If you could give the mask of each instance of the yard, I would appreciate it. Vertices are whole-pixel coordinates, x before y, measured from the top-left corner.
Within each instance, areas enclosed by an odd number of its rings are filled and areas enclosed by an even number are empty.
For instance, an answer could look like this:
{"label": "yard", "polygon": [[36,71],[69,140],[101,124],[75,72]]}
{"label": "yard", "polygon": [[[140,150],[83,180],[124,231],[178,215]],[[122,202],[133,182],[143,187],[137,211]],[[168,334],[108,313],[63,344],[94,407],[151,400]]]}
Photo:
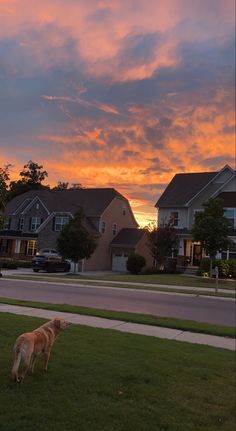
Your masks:
{"label": "yard", "polygon": [[226,350],[156,339],[149,337],[127,334],[122,334],[109,330],[102,330],[74,325],[60,335],[54,347],[48,372],[44,373],[39,359],[34,375],[27,376],[23,384],[15,385],[10,381],[11,353],[15,338],[21,333],[32,329],[43,323],[43,319],[0,314],[0,429],[7,431],[31,431],[35,429],[39,431],[71,431],[75,430],[86,431],[201,431],[212,431],[219,430],[230,431],[235,429],[234,403],[235,395],[235,370],[234,353]]}

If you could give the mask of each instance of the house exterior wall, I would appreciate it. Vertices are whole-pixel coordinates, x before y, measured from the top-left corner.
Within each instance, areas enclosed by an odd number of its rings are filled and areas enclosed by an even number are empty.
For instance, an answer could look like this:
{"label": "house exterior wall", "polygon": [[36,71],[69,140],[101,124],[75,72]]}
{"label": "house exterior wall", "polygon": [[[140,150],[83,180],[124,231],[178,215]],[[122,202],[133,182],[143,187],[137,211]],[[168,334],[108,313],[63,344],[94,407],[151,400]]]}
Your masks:
{"label": "house exterior wall", "polygon": [[171,217],[171,213],[174,212],[178,212],[178,216],[179,220],[178,222],[178,226],[175,226],[177,230],[178,229],[187,227],[188,213],[188,208],[184,208],[176,207],[174,208],[160,208],[158,211],[158,226],[160,226],[168,223]]}
{"label": "house exterior wall", "polygon": [[[117,197],[113,199],[113,200],[110,204],[106,209],[100,219],[100,232],[101,236],[97,240],[98,244],[97,248],[93,254],[88,260],[84,260],[84,271],[97,270],[111,270],[112,264],[112,256],[111,252],[110,243],[114,237],[113,230],[114,224],[117,224],[117,229],[116,234],[123,228],[136,228],[137,224],[134,218],[132,211],[126,201]],[[105,232],[102,232],[103,221],[105,224]],[[124,207],[125,209],[125,215],[124,212]]]}
{"label": "house exterior wall", "polygon": [[144,235],[138,243],[135,250],[135,253],[142,255],[145,258],[146,262],[146,266],[151,267],[149,266],[153,266],[153,259],[151,255],[150,250],[148,246],[148,240],[147,235]]}

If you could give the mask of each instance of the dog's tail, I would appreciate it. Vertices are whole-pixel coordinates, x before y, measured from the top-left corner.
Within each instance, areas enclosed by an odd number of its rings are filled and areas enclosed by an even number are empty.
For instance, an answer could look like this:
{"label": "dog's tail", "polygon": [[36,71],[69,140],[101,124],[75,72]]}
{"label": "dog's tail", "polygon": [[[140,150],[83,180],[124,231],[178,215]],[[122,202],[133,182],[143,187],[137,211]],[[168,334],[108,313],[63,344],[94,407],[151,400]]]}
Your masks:
{"label": "dog's tail", "polygon": [[21,360],[21,353],[20,349],[16,346],[15,348],[14,346],[14,361],[13,366],[11,372],[12,379],[16,382],[20,383],[20,380],[18,372]]}

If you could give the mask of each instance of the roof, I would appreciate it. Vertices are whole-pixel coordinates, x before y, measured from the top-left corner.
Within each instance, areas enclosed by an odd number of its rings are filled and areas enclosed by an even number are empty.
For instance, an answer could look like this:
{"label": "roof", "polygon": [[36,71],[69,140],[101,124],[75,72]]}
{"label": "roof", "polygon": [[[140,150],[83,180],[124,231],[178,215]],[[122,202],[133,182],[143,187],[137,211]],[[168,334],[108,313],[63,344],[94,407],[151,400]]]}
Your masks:
{"label": "roof", "polygon": [[20,208],[20,206],[27,198],[27,205],[37,196],[51,213],[54,212],[71,212],[73,215],[79,208],[83,208],[84,214],[88,217],[100,217],[104,211],[116,196],[117,197],[126,201],[128,200],[113,188],[92,188],[90,189],[80,189],[58,190],[32,190],[14,198],[7,204],[5,213],[9,215],[13,214],[18,208],[22,211],[24,207]]}
{"label": "roof", "polygon": [[195,195],[201,191],[203,187],[207,185],[219,172],[204,172],[202,173],[186,173],[176,174],[171,181],[161,196],[158,200],[155,206],[158,207],[178,207],[186,205]]}
{"label": "roof", "polygon": [[111,242],[111,246],[125,246],[132,247],[136,246],[142,237],[146,234],[146,230],[144,229],[130,228],[123,228],[116,236]]}

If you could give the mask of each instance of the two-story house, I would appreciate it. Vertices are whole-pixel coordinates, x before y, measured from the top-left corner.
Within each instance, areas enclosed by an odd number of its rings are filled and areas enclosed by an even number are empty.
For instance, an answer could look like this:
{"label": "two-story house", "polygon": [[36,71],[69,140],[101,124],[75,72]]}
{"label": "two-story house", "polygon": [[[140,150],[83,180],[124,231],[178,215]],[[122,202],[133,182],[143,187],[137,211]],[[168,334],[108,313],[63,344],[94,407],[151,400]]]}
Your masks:
{"label": "two-story house", "polygon": [[202,204],[210,198],[221,198],[224,204],[225,216],[230,220],[232,227],[229,231],[229,237],[234,245],[230,250],[224,250],[219,253],[218,257],[227,258],[236,258],[236,178],[235,171],[228,164],[218,172],[184,173],[176,174],[171,181],[155,205],[158,211],[158,226],[168,223],[171,220],[173,226],[177,229],[179,242],[178,245],[178,255],[188,257],[192,265],[198,265],[202,254],[200,244],[192,241],[191,230],[196,212],[204,210]]}
{"label": "two-story house", "polygon": [[[55,249],[58,237],[63,227],[73,216],[76,211],[81,207],[85,216],[84,225],[88,231],[94,235],[98,245],[91,258],[80,263],[80,270],[86,271],[91,270],[109,270],[113,268],[117,270],[122,270],[124,266],[119,265],[121,255],[123,264],[127,257],[127,246],[119,249],[119,256],[116,249],[117,243],[111,244],[115,237],[125,228],[127,239],[132,238],[132,231],[140,231],[135,240],[129,244],[129,252],[135,251],[140,245],[141,238],[145,237],[145,231],[139,229],[128,200],[113,188],[95,188],[91,189],[47,190],[30,191],[16,197],[7,204],[5,213],[6,219],[4,227],[0,232],[0,257],[12,257],[20,259],[30,259],[38,251],[45,248]],[[142,254],[148,256],[149,252],[143,240]]]}

